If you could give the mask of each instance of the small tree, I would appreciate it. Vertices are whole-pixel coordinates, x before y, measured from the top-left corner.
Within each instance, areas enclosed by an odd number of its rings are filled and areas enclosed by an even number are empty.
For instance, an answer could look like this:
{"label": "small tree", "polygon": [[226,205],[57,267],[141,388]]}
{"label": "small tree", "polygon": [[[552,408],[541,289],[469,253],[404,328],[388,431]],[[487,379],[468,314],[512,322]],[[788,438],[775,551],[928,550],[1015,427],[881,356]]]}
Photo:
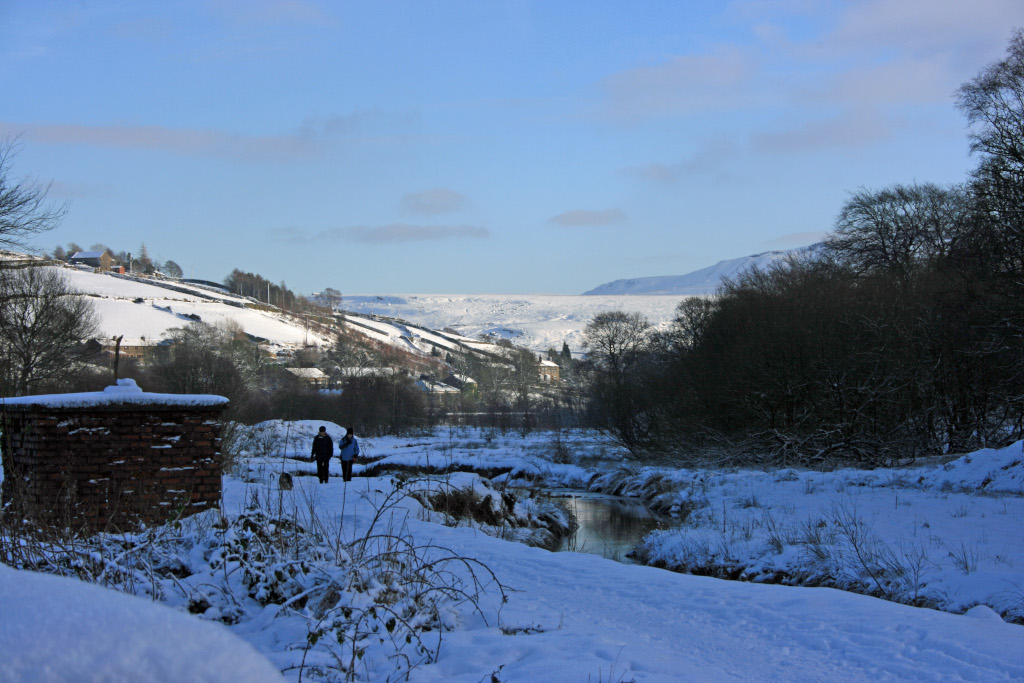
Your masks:
{"label": "small tree", "polygon": [[97,318],[92,303],[73,288],[58,269],[43,267],[0,269],[0,366],[4,390],[19,395],[27,394],[37,385],[67,372],[69,364],[74,361],[81,342],[97,333]]}
{"label": "small tree", "polygon": [[140,246],[138,255],[135,260],[135,264],[133,268],[150,275],[155,270],[153,261],[148,252],[146,245],[143,242]]}
{"label": "small tree", "polygon": [[183,277],[183,270],[177,263],[172,260],[167,260],[163,265],[163,272],[170,277],[179,279]]}

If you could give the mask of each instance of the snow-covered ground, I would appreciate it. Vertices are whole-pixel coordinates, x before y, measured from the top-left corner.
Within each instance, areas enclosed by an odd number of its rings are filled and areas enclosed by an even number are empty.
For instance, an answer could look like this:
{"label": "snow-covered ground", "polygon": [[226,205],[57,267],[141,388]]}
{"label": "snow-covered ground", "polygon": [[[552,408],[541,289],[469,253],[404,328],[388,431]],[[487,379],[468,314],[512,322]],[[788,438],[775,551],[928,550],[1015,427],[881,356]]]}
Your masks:
{"label": "snow-covered ground", "polygon": [[280,673],[250,645],[221,626],[145,600],[71,578],[14,570],[0,563],[0,680],[12,683],[56,683],[116,681],[146,681],[150,683],[218,683],[229,680],[251,683],[282,681]]}
{"label": "snow-covered ground", "polygon": [[1024,622],[1024,527],[1016,521],[1024,518],[1024,441],[1000,450],[987,449],[946,462],[900,469],[821,472],[802,470],[696,470],[628,465],[625,455],[593,434],[534,435],[505,439],[471,431],[460,437],[448,433],[431,440],[387,442],[372,449],[380,459],[372,465],[377,472],[384,466],[435,471],[470,468],[486,472],[508,471],[495,481],[540,480],[553,487],[574,488],[638,498],[668,515],[665,529],[651,533],[640,548],[640,557],[649,563],[685,571],[762,582],[836,586],[893,600],[958,612],[983,603],[1014,621]]}
{"label": "snow-covered ground", "polygon": [[564,341],[574,353],[582,350],[582,332],[597,313],[615,310],[640,313],[658,328],[665,328],[674,318],[676,307],[684,296],[582,296],[534,294],[524,295],[503,295],[491,294],[469,295],[408,294],[404,295],[345,295],[341,305],[344,310],[356,313],[382,315],[406,320],[435,330],[452,329],[464,336],[476,338],[485,335],[507,340],[541,353],[551,348],[561,350]]}
{"label": "snow-covered ground", "polygon": [[[336,680],[351,663],[360,679],[386,680],[411,668],[411,681],[896,680],[1010,680],[1024,678],[1024,627],[1006,623],[984,603],[959,614],[920,608],[838,590],[729,581],[619,563],[595,555],[551,552],[502,539],[473,521],[446,526],[410,492],[416,481],[382,474],[342,483],[334,460],[329,484],[317,484],[312,465],[292,458],[306,455],[318,422],[274,422],[251,431],[246,454],[225,479],[224,525],[208,514],[147,534],[167,572],[141,569],[141,539],[108,539],[115,562],[131,557],[134,574],[103,573],[178,610],[188,610],[247,641],[290,680]],[[714,523],[742,534],[744,513],[777,515],[776,527],[816,518],[832,504],[852,509],[876,537],[884,540],[940,538],[944,547],[973,549],[979,561],[975,570],[960,573],[952,560],[935,570],[944,592],[964,598],[958,612],[997,585],[1024,585],[1020,447],[974,454],[969,459],[898,472],[675,472],[638,467],[612,471],[620,453],[591,434],[504,434],[488,431],[447,429],[419,436],[362,439],[366,460],[510,470],[498,483],[540,476],[547,484],[614,485],[663,505],[671,497],[694,518],[719,509]],[[14,639],[5,630],[35,628],[52,613],[72,608],[26,611],[0,629],[0,651],[15,641],[24,655],[53,648],[46,640]],[[11,614],[21,587],[33,586],[34,575],[5,571],[0,613]],[[397,564],[370,558],[362,541],[372,528],[391,553],[418,548]],[[404,571],[426,568],[450,590],[415,592]],[[203,661],[195,641],[168,636],[165,648]],[[446,481],[485,492],[495,490],[475,476],[459,474]],[[278,489],[280,472],[293,474],[294,489]],[[85,629],[77,637],[90,644],[96,633]],[[332,436],[344,433],[339,425],[326,423]]]}

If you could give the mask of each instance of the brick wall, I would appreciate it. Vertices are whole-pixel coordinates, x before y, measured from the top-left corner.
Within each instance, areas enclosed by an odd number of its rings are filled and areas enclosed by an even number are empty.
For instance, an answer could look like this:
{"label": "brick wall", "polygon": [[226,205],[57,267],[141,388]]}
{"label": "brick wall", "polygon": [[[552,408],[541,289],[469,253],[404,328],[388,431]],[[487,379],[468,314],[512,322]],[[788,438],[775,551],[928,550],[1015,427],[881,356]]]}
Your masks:
{"label": "brick wall", "polygon": [[3,506],[43,523],[95,529],[132,529],[144,524],[156,524],[218,506],[221,496],[220,416],[227,404],[193,406],[144,404],[72,406],[6,405],[2,416]]}

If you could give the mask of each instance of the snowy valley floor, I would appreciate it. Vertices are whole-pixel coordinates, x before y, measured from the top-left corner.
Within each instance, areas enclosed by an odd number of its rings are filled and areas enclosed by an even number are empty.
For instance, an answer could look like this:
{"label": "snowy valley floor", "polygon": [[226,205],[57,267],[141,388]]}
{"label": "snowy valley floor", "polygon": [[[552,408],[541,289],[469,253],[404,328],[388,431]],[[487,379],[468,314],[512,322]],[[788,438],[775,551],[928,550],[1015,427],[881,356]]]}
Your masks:
{"label": "snowy valley floor", "polygon": [[[1006,623],[1024,611],[1024,540],[1021,445],[926,468],[880,472],[731,471],[711,472],[623,466],[621,455],[594,435],[509,434],[441,429],[430,435],[362,439],[362,450],[375,467],[432,470],[474,469],[492,475],[448,474],[428,484],[382,472],[343,484],[335,460],[329,484],[318,484],[311,464],[300,461],[319,422],[269,423],[249,432],[248,451],[225,480],[224,522],[209,514],[133,539],[107,539],[104,552],[121,564],[97,563],[92,577],[219,623],[265,656],[289,680],[397,679],[407,674],[416,681],[932,680],[1024,679],[1024,626]],[[722,569],[750,580],[730,581],[620,563],[590,554],[552,552],[501,538],[529,532],[499,528],[493,521],[453,520],[407,493],[413,489],[467,489],[523,526],[543,518],[543,506],[521,489],[513,506],[500,495],[528,482],[637,495],[656,508],[676,512],[680,525],[648,536],[643,551],[648,560],[679,568]],[[764,584],[765,579],[828,583],[889,596],[889,601],[831,588]],[[18,586],[17,572],[4,571],[0,610],[5,616]],[[0,653],[12,655],[15,641],[8,627],[0,627]],[[292,473],[293,490],[279,490],[280,471]],[[892,600],[936,605],[948,611],[909,606]],[[58,649],[43,638],[36,650]]]}

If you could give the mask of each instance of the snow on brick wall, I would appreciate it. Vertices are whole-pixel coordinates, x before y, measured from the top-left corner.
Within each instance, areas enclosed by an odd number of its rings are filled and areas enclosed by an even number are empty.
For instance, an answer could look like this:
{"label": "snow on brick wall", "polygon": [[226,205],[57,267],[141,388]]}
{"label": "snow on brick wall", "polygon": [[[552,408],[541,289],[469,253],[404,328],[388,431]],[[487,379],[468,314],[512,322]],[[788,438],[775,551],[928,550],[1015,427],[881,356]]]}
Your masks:
{"label": "snow on brick wall", "polygon": [[95,530],[136,528],[142,524],[156,524],[218,506],[221,498],[220,416],[227,403],[94,403],[6,403],[3,407],[3,505],[44,523],[84,527]]}

